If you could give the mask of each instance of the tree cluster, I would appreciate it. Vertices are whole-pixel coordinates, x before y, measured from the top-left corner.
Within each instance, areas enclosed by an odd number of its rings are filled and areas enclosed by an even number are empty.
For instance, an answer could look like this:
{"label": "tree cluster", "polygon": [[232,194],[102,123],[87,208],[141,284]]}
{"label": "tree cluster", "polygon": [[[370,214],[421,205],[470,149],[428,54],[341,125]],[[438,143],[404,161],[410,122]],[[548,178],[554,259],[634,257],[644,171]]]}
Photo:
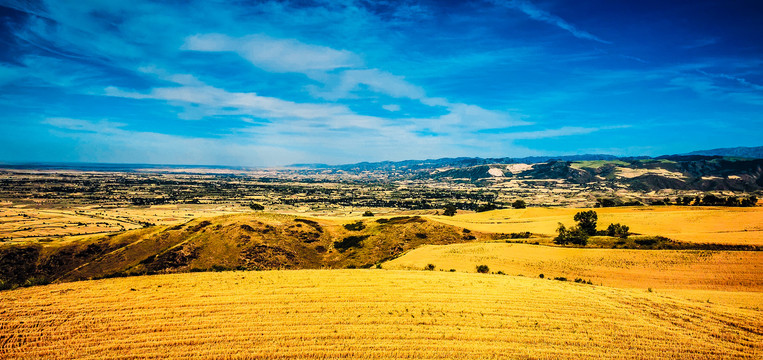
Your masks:
{"label": "tree cluster", "polygon": [[627,238],[629,234],[629,227],[626,225],[612,223],[608,226],[606,231],[596,231],[598,217],[597,213],[592,210],[575,213],[574,218],[578,225],[568,228],[560,222],[557,230],[558,235],[554,239],[554,243],[561,245],[565,245],[569,244],[585,246],[590,236],[599,235],[603,235],[623,238]]}

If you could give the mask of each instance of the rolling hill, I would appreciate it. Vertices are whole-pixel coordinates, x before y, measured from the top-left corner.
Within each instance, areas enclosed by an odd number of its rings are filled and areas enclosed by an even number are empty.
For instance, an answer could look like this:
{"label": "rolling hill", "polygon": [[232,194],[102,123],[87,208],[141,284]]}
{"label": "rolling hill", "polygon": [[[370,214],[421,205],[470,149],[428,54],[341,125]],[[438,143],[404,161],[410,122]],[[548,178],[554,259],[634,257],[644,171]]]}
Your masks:
{"label": "rolling hill", "polygon": [[447,244],[477,240],[486,236],[476,232],[465,232],[460,228],[414,216],[404,216],[388,218],[369,218],[342,222],[325,219],[310,219],[293,216],[261,213],[252,213],[194,220],[179,225],[151,227],[77,241],[47,244],[9,245],[0,246],[0,284],[7,288],[19,285],[145,274],[235,269],[258,270],[281,269],[305,269],[370,267],[423,244]]}

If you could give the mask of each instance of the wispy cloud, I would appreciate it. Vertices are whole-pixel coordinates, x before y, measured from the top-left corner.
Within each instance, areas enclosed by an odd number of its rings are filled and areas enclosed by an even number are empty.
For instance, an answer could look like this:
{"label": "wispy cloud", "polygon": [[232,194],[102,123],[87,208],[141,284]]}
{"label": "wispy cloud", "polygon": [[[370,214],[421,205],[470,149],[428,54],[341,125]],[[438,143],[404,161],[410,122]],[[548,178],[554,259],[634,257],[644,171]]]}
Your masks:
{"label": "wispy cloud", "polygon": [[606,127],[565,127],[554,129],[547,129],[535,131],[507,133],[499,136],[503,138],[515,140],[524,140],[537,139],[554,138],[568,136],[588,134],[602,130],[614,129],[628,127],[626,126],[610,126]]}
{"label": "wispy cloud", "polygon": [[73,118],[46,118],[43,123],[51,126],[57,137],[75,139],[78,144],[78,152],[71,161],[130,163],[186,164],[250,166],[254,165],[265,166],[281,165],[285,161],[306,158],[308,154],[281,145],[277,146],[256,143],[250,139],[230,137],[216,138],[170,135],[156,132],[129,130],[125,128],[125,124],[111,122],[105,120],[95,121]]}
{"label": "wispy cloud", "polygon": [[294,39],[277,39],[262,34],[252,35],[240,38],[234,38],[221,34],[204,34],[187,37],[182,49],[186,50],[210,52],[221,52],[228,51],[236,53],[262,69],[274,72],[298,72],[305,73],[315,71],[326,71],[340,68],[355,67],[361,65],[359,57],[347,50],[337,50],[327,47],[307,44]]}
{"label": "wispy cloud", "polygon": [[[742,91],[738,89],[731,89],[718,84],[710,78],[704,77],[685,75],[677,76],[670,80],[670,84],[674,86],[672,89],[678,88],[691,90],[705,99],[712,99],[718,101],[728,100],[739,103],[762,106],[763,104],[763,94],[753,91]],[[735,78],[731,80],[737,81]]]}
{"label": "wispy cloud", "polygon": [[716,37],[710,37],[706,38],[702,38],[684,46],[682,47],[685,49],[694,49],[701,48],[712,45],[717,44],[720,40],[720,38]]}
{"label": "wispy cloud", "polygon": [[532,19],[550,24],[558,27],[569,32],[574,36],[581,39],[591,40],[606,44],[611,44],[611,42],[603,39],[586,31],[579,29],[565,20],[538,7],[528,0],[494,0],[493,2],[498,5],[516,9],[526,14]]}
{"label": "wispy cloud", "polygon": [[261,96],[255,93],[241,92],[232,92],[206,85],[197,85],[193,86],[184,86],[155,88],[147,93],[128,91],[114,87],[105,88],[105,95],[124,98],[160,100],[179,105],[185,108],[186,112],[179,115],[187,119],[200,119],[208,116],[229,115],[247,115],[265,119],[306,119],[310,120],[323,119],[326,126],[361,127],[378,126],[378,120],[372,122],[373,117],[363,117],[356,114],[343,105],[325,104],[298,103],[271,97]]}

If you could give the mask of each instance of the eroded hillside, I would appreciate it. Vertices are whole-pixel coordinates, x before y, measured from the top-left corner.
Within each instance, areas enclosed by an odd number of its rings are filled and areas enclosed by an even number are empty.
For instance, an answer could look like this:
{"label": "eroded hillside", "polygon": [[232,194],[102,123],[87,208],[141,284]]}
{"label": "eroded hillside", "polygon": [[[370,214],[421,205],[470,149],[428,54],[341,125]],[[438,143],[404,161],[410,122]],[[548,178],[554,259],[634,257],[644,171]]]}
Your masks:
{"label": "eroded hillside", "polygon": [[252,213],[195,220],[175,226],[158,226],[61,244],[6,245],[0,248],[0,279],[6,288],[20,285],[130,275],[232,269],[262,270],[275,269],[306,269],[370,267],[424,244],[448,244],[478,240],[485,235],[415,216],[407,216],[340,221],[261,213]]}

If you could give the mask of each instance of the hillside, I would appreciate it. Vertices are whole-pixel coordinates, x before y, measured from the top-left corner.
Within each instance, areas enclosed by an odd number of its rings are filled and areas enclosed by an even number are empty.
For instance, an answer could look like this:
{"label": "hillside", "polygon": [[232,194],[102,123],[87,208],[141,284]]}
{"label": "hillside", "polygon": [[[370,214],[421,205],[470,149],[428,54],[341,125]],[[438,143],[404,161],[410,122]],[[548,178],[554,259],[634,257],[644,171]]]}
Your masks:
{"label": "hillside", "polygon": [[359,359],[460,359],[535,358],[755,359],[763,352],[760,312],[681,300],[647,292],[511,276],[421,271],[356,270],[302,270],[286,271],[177,274],[60,284],[0,292],[0,358],[26,359],[122,358],[127,359],[223,358],[302,359],[348,358]]}
{"label": "hillside", "polygon": [[477,233],[465,233],[459,228],[414,216],[386,218],[369,218],[345,221],[300,218],[295,216],[259,213],[191,220],[185,224],[170,226],[158,226],[77,241],[59,243],[0,246],[0,282],[5,288],[25,284],[33,284],[130,275],[232,269],[262,270],[277,269],[304,269],[370,267],[423,244],[448,244],[475,240],[484,236]]}
{"label": "hillside", "polygon": [[483,185],[514,180],[526,181],[539,180],[560,180],[574,184],[598,185],[614,189],[625,187],[633,191],[652,191],[664,189],[682,190],[751,192],[763,189],[763,159],[751,158],[693,155],[673,155],[654,158],[621,158],[601,156],[571,156],[555,158],[528,158],[524,159],[498,158],[493,159],[465,158],[395,162],[365,163],[320,167],[322,173],[341,174],[361,174],[374,173],[378,178],[422,180],[468,182]]}

